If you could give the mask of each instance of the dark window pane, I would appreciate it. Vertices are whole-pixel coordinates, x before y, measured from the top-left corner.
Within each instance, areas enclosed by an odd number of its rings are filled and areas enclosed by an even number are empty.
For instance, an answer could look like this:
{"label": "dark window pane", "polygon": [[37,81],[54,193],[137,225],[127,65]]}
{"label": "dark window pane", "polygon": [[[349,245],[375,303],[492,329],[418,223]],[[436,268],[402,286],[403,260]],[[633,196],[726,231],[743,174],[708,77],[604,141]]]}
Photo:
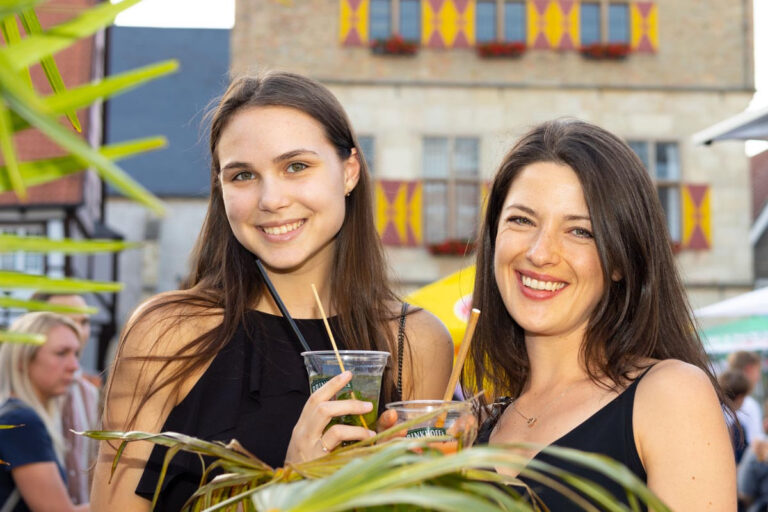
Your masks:
{"label": "dark window pane", "polygon": [[656,143],[656,178],[660,180],[680,180],[680,170],[677,143]]}
{"label": "dark window pane", "polygon": [[496,6],[495,2],[482,1],[476,3],[476,41],[480,43],[492,41],[496,39]]}
{"label": "dark window pane", "polygon": [[627,4],[611,4],[609,6],[608,41],[614,43],[629,43],[629,8]]}
{"label": "dark window pane", "polygon": [[673,187],[659,186],[658,193],[667,221],[667,226],[670,237],[673,241],[681,241],[681,219],[680,192],[678,187]]}
{"label": "dark window pane", "polygon": [[374,138],[371,136],[358,136],[358,144],[368,168],[370,174],[374,174],[375,149],[374,142]]}
{"label": "dark window pane", "polygon": [[525,3],[521,2],[506,2],[504,14],[504,27],[505,33],[504,37],[506,41],[513,42],[517,41],[522,42],[526,42],[526,26]]}
{"label": "dark window pane", "polygon": [[437,182],[425,181],[423,190],[424,212],[424,239],[427,244],[444,242],[448,237],[448,213],[447,182]]}
{"label": "dark window pane", "polygon": [[599,42],[601,41],[600,32],[600,8],[599,4],[591,3],[582,3],[580,9],[580,33],[581,45],[583,46]]}
{"label": "dark window pane", "polygon": [[448,139],[443,137],[425,137],[423,143],[423,174],[425,178],[448,178],[450,174],[449,168],[450,164],[449,160]]}
{"label": "dark window pane", "polygon": [[421,37],[420,4],[420,0],[400,0],[400,33],[403,38],[410,41],[420,41]]}
{"label": "dark window pane", "polygon": [[390,0],[371,0],[370,7],[370,39],[372,40],[389,38],[391,34],[391,5]]}

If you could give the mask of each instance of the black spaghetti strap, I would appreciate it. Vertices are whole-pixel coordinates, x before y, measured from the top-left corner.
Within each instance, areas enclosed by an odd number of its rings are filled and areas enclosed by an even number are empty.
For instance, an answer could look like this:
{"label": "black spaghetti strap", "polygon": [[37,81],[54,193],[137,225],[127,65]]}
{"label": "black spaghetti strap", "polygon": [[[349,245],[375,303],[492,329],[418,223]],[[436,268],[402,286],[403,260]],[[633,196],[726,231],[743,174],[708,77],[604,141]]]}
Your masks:
{"label": "black spaghetti strap", "polygon": [[406,319],[406,315],[409,305],[403,301],[401,310],[398,334],[398,366],[397,383],[396,387],[401,400],[403,399],[402,388],[402,370],[403,362],[404,340],[404,331]]}

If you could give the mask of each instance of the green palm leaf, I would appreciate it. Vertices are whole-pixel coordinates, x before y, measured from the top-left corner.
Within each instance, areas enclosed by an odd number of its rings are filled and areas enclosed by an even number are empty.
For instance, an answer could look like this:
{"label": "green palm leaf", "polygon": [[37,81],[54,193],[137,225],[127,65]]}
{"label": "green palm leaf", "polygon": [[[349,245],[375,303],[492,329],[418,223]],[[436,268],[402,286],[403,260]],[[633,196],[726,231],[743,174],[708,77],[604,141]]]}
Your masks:
{"label": "green palm leaf", "polygon": [[19,13],[27,9],[31,8],[45,0],[0,0],[0,18],[2,18]]}
{"label": "green palm leaf", "polygon": [[14,191],[21,200],[25,200],[27,197],[26,187],[21,177],[18,160],[13,142],[13,134],[11,127],[9,112],[4,104],[0,101],[0,151],[6,164],[5,167],[6,175]]}
{"label": "green palm leaf", "polygon": [[[55,26],[40,34],[31,35],[17,44],[0,49],[0,53],[11,63],[15,72],[19,71],[39,62],[44,58],[70,46],[80,39],[91,35],[100,29],[112,23],[117,14],[141,1],[139,0],[124,0],[115,4],[108,2],[101,3],[70,20]],[[26,6],[22,11],[32,6]]]}
{"label": "green palm leaf", "polygon": [[[0,21],[0,26],[2,29],[2,34],[6,44],[10,45],[15,44],[21,41],[21,35],[14,15],[11,15],[4,18]],[[20,76],[26,81],[28,86],[33,88],[30,74],[28,69],[25,69],[20,72]]]}
{"label": "green palm leaf", "polygon": [[46,253],[51,252],[58,252],[70,254],[113,252],[139,247],[138,243],[96,239],[84,240],[75,240],[69,239],[53,240],[45,237],[23,236],[8,234],[0,234],[0,253],[5,253],[18,251]]}
{"label": "green palm leaf", "polygon": [[[66,91],[66,88],[57,66],[52,56],[46,56],[41,59],[40,63],[42,67],[54,94]],[[29,9],[21,12],[21,20],[25,30],[28,35],[38,35],[44,33],[34,9]],[[77,132],[83,132],[75,110],[67,110],[65,113],[70,122]]]}
{"label": "green palm leaf", "polygon": [[27,300],[23,300],[6,297],[0,297],[0,307],[5,308],[24,309],[30,311],[48,311],[56,313],[68,314],[72,313],[95,314],[99,311],[97,307],[83,307],[49,303],[50,302]]}
{"label": "green palm leaf", "polygon": [[65,279],[49,278],[45,276],[23,274],[18,272],[0,271],[0,289],[30,289],[48,293],[73,293],[96,292],[116,292],[122,289],[122,283],[105,282],[69,278]]}
{"label": "green palm leaf", "polygon": [[[29,187],[55,180],[70,174],[82,171],[85,167],[80,158],[69,155],[65,156],[19,163],[19,168],[22,178]],[[163,137],[152,137],[123,142],[101,147],[98,152],[106,158],[113,160],[118,160],[149,151],[163,148],[167,146],[167,140]],[[5,167],[0,166],[0,193],[12,189]]]}
{"label": "green palm leaf", "polygon": [[18,343],[40,345],[44,344],[46,340],[46,336],[39,334],[22,333],[0,330],[0,342]]}
{"label": "green palm leaf", "polygon": [[140,202],[161,216],[164,212],[164,208],[161,202],[157,198],[111,161],[62,126],[54,119],[39,112],[17,98],[7,96],[6,100],[12,109],[55,142],[74,156],[79,158],[84,165],[92,165],[101,177],[126,196]]}

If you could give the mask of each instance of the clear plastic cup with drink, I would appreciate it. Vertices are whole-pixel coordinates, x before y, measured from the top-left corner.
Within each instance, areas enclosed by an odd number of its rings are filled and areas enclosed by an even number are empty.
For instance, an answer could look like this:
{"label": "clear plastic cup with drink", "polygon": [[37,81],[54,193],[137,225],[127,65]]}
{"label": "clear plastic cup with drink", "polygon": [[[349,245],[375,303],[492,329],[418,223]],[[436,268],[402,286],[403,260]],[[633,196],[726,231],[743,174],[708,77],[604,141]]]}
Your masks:
{"label": "clear plastic cup with drink", "polygon": [[454,453],[463,448],[471,446],[477,436],[477,422],[474,412],[474,405],[472,401],[415,400],[395,402],[386,404],[386,408],[395,411],[397,415],[396,423],[403,423],[442,409],[441,414],[435,414],[421,422],[409,427],[405,434],[405,438],[433,440],[428,445],[446,454]]}
{"label": "clear plastic cup with drink", "polygon": [[[353,376],[351,381],[340,391],[336,395],[336,400],[353,399],[372,402],[372,409],[369,413],[362,415],[348,415],[336,417],[331,421],[329,425],[340,424],[362,426],[373,429],[378,418],[379,399],[382,376],[390,354],[382,351],[340,350],[339,354],[345,370],[350,371]],[[309,375],[310,392],[314,393],[329,380],[342,372],[336,354],[333,350],[303,352],[304,362]]]}

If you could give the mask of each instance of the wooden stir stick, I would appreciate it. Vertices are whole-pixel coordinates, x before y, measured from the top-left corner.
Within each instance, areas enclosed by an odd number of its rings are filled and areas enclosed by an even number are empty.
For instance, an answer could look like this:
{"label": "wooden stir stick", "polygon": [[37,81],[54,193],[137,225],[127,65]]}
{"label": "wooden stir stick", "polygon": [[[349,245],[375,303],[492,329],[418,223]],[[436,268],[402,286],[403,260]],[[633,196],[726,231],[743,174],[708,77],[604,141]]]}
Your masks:
{"label": "wooden stir stick", "polygon": [[[316,301],[321,313],[324,324],[328,334],[341,371],[344,372],[345,368],[339,352],[331,329],[328,321],[318,293],[314,283],[311,284],[311,285]],[[364,415],[358,415],[364,428],[370,430],[363,416]],[[356,399],[354,392],[350,387],[350,392],[352,399]]]}
{"label": "wooden stir stick", "polygon": [[447,387],[443,396],[443,401],[447,401],[451,400],[467,355],[473,336],[480,313],[480,309],[472,308],[466,329],[460,347],[459,352],[451,373]]}

